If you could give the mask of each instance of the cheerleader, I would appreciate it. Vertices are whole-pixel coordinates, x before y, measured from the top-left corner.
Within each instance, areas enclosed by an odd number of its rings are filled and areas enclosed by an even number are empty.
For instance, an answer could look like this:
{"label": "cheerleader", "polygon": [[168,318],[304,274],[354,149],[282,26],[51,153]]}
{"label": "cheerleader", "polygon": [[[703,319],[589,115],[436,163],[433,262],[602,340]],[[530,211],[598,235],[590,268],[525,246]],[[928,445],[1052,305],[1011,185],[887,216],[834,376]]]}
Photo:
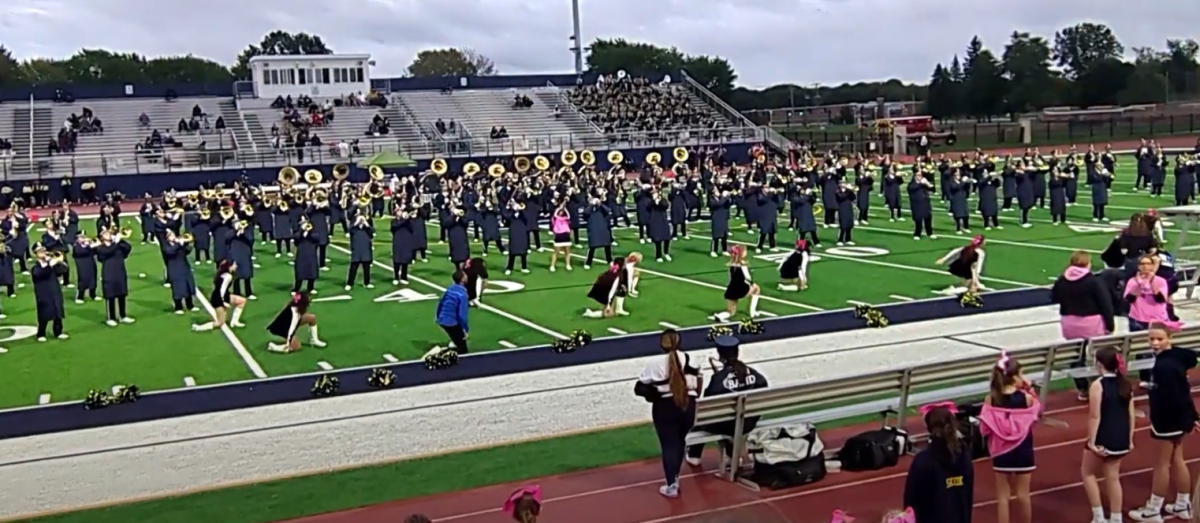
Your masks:
{"label": "cheerleader", "polygon": [[806,239],[798,239],[795,245],[795,250],[779,265],[780,282],[777,287],[780,290],[794,292],[807,289],[807,269],[811,258],[810,251],[811,247]]}
{"label": "cheerleader", "polygon": [[[729,274],[729,280],[724,295],[727,310],[711,315],[710,319],[723,322],[728,321],[737,313],[738,304],[743,298],[750,297],[750,317],[758,317],[758,302],[760,298],[760,290],[757,284],[753,283],[746,258],[746,251],[744,247],[736,245],[730,249],[730,260],[728,264]],[[854,219],[851,214],[850,219]]]}
{"label": "cheerleader", "polygon": [[[1003,352],[999,360],[991,371],[990,392],[985,398],[979,417],[981,434],[987,439],[988,448],[992,457],[997,505],[997,523],[1009,523],[1014,520],[1024,523],[1032,523],[1032,509],[1030,487],[1032,474],[1036,469],[1033,429],[1041,410],[1036,394],[1022,374],[1020,362]],[[1010,518],[1010,507],[1015,503],[1018,517]]]}
{"label": "cheerleader", "polygon": [[115,327],[120,323],[133,324],[135,320],[127,315],[128,277],[126,266],[126,261],[133,247],[121,235],[106,231],[100,235],[101,244],[96,248],[96,258],[100,266],[101,288],[106,303],[107,317],[106,324],[111,327]]}
{"label": "cheerleader", "polygon": [[[1088,394],[1091,419],[1086,447],[1082,453],[1082,483],[1093,514],[1092,523],[1104,523],[1121,521],[1123,506],[1123,492],[1120,469],[1123,458],[1132,451],[1135,422],[1135,412],[1132,385],[1125,374],[1125,364],[1117,348],[1105,347],[1095,351],[1095,367],[1102,377],[1092,382]],[[1104,477],[1112,519],[1106,518],[1098,476]]]}
{"label": "cheerleader", "polygon": [[[964,289],[971,292],[987,289],[980,282],[985,257],[983,236],[978,235],[973,238],[970,244],[964,247],[954,249],[935,263],[941,265],[949,263],[949,273],[961,279]],[[952,287],[946,292],[951,293],[962,292]]]}
{"label": "cheerleader", "polygon": [[361,268],[363,275],[363,287],[370,289],[375,288],[371,282],[371,272],[373,261],[373,240],[375,232],[372,222],[365,209],[356,215],[350,232],[350,240],[351,260],[344,289],[350,292]]}
{"label": "cheerleader", "polygon": [[57,273],[63,260],[50,257],[48,251],[39,245],[34,252],[36,260],[32,267],[31,276],[33,283],[38,323],[36,338],[38,342],[45,342],[47,338],[47,329],[52,329],[53,336],[64,340],[70,337],[63,331],[63,320],[65,312],[60,282]]}
{"label": "cheerleader", "polygon": [[559,255],[563,258],[566,270],[571,272],[571,250],[572,244],[570,215],[567,210],[567,201],[563,201],[556,208],[551,218],[551,230],[553,234],[553,249],[551,255],[549,271],[555,272]]}
{"label": "cheerleader", "polygon": [[293,270],[293,282],[292,293],[299,293],[303,284],[305,294],[316,294],[315,282],[319,275],[320,266],[320,245],[322,238],[316,234],[316,227],[314,223],[302,218],[297,231],[294,231],[292,235],[295,248],[295,258],[292,264]]}
{"label": "cheerleader", "polygon": [[228,260],[223,260],[218,266],[213,281],[213,291],[208,298],[214,310],[214,321],[192,326],[192,331],[197,332],[209,331],[224,327],[229,309],[233,309],[229,327],[237,328],[246,326],[239,321],[246,304],[245,298],[233,293],[232,289],[238,264]]}
{"label": "cheerleader", "polygon": [[589,199],[588,205],[585,210],[588,251],[584,264],[584,269],[589,269],[594,260],[597,249],[602,249],[606,263],[612,264],[612,243],[613,245],[611,211],[609,207],[604,204],[601,197],[594,196]]}
{"label": "cheerleader", "polygon": [[587,318],[610,318],[617,314],[627,316],[628,314],[624,309],[624,300],[628,293],[629,272],[626,268],[626,261],[622,258],[618,258],[610,264],[609,269],[597,277],[587,296],[601,305],[601,310],[584,309],[583,316]]}
{"label": "cheerleader", "polygon": [[191,248],[191,242],[176,235],[174,231],[168,230],[165,236],[165,242],[162,250],[166,260],[167,279],[170,285],[175,314],[180,315],[185,314],[185,309],[197,312],[198,308],[194,304],[193,297],[196,292],[196,283],[188,258]]}
{"label": "cheerleader", "polygon": [[[402,203],[396,206],[394,216],[390,223],[393,277],[392,285],[408,284],[408,275],[409,267],[414,259],[414,241],[413,220],[410,212],[404,208],[404,204]],[[484,246],[486,257],[486,242]],[[485,225],[485,237],[487,233]]]}
{"label": "cheerleader", "polygon": [[284,339],[283,343],[268,342],[267,350],[272,352],[285,353],[298,351],[302,347],[297,335],[300,326],[309,326],[310,344],[322,349],[328,345],[319,338],[317,316],[308,310],[311,302],[308,293],[293,293],[288,303],[268,326],[266,330],[275,336]]}
{"label": "cheerleader", "polygon": [[[1200,419],[1191,396],[1187,373],[1198,364],[1196,353],[1189,349],[1172,347],[1170,331],[1164,323],[1151,323],[1147,332],[1149,344],[1154,354],[1154,365],[1150,374],[1148,393],[1149,415],[1155,458],[1151,495],[1145,505],[1130,512],[1129,516],[1135,521],[1158,522],[1172,518],[1189,520],[1193,517],[1190,497],[1192,481],[1185,458],[1182,439],[1192,432]],[[1166,500],[1172,481],[1177,493],[1173,503],[1167,504]]]}
{"label": "cheerleader", "polygon": [[462,269],[466,276],[467,280],[465,285],[467,292],[469,301],[469,305],[477,307],[480,305],[482,296],[485,290],[489,275],[487,270],[486,261],[480,257],[475,257],[464,262]]}
{"label": "cheerleader", "polygon": [[[250,300],[256,300],[252,281],[255,274],[253,260],[253,253],[255,238],[248,221],[238,220],[233,223],[227,242],[228,246],[227,253],[228,258],[235,263],[236,268],[233,292]],[[293,255],[289,251],[289,256]]]}

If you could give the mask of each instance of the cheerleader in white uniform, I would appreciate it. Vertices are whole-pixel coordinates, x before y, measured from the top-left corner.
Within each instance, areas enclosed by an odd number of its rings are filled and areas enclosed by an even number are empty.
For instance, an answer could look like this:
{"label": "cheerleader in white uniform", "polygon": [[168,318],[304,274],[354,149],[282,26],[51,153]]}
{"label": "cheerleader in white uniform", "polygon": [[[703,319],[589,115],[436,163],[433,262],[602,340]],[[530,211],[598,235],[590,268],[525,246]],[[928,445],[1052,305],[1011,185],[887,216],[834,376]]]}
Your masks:
{"label": "cheerleader in white uniform", "polygon": [[626,259],[618,258],[613,261],[608,270],[598,276],[587,296],[602,306],[601,310],[585,309],[583,316],[589,318],[610,318],[616,315],[626,316],[630,314],[624,310],[624,301],[628,291],[631,272],[627,270]]}
{"label": "cheerleader in white uniform", "polygon": [[478,307],[481,302],[482,295],[486,286],[489,276],[485,260],[480,257],[475,257],[467,260],[464,264],[462,268],[467,277],[467,282],[465,286],[467,291],[470,306]]}
{"label": "cheerleader in white uniform", "polygon": [[962,288],[952,286],[945,291],[948,294],[954,294],[964,291],[976,292],[980,290],[988,290],[980,282],[985,259],[984,244],[984,239],[982,235],[974,237],[971,243],[964,247],[954,249],[935,263],[939,265],[948,264],[949,273],[961,279]]}
{"label": "cheerleader in white uniform", "polygon": [[269,342],[267,349],[272,352],[286,353],[300,350],[301,346],[297,333],[301,326],[309,326],[310,344],[321,349],[328,345],[319,338],[316,315],[308,310],[310,303],[310,298],[308,293],[293,293],[288,303],[268,326],[266,331],[286,341],[282,343]]}
{"label": "cheerleader in white uniform", "polygon": [[760,296],[760,288],[752,281],[751,274],[746,259],[746,249],[739,245],[730,248],[729,277],[729,282],[723,296],[726,302],[726,310],[713,315],[709,318],[716,321],[729,321],[737,312],[738,304],[742,298],[750,297],[750,317],[759,317],[758,304]]}
{"label": "cheerleader in white uniform", "polygon": [[779,268],[780,278],[778,290],[794,292],[807,289],[807,269],[811,258],[810,247],[806,239],[798,239],[794,251],[781,264]]}
{"label": "cheerleader in white uniform", "polygon": [[192,330],[196,332],[210,331],[224,327],[229,309],[233,309],[229,324],[233,328],[246,326],[239,321],[246,303],[246,298],[232,293],[231,289],[237,267],[236,263],[224,259],[217,268],[213,281],[213,290],[209,296],[209,300],[214,310],[214,321],[192,326]]}
{"label": "cheerleader in white uniform", "polygon": [[637,287],[640,280],[640,271],[637,267],[644,257],[638,252],[633,252],[624,258],[624,277],[626,278],[628,286],[628,296],[634,298],[638,297],[638,292]]}

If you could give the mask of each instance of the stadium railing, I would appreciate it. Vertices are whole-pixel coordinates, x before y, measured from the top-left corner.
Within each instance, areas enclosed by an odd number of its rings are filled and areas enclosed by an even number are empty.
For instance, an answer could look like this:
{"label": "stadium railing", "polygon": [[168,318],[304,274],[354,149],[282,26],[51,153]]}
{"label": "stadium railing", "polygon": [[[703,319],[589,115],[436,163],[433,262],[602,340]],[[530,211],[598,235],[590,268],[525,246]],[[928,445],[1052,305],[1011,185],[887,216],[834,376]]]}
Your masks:
{"label": "stadium railing", "polygon": [[[722,422],[734,422],[733,436],[718,435],[695,429],[687,437],[688,445],[731,440],[734,457],[743,455],[745,447],[745,419],[760,417],[756,430],[806,423],[816,424],[878,416],[884,425],[902,428],[918,406],[935,402],[977,400],[988,394],[990,377],[999,355],[987,355],[891,369],[722,396],[701,398],[697,403],[696,427]],[[1139,332],[1084,341],[1063,341],[1007,351],[1009,357],[1020,361],[1025,375],[1039,386],[1043,404],[1056,383],[1067,379],[1096,376],[1090,357],[1097,350],[1108,347],[1119,349],[1129,363],[1130,372],[1145,369],[1153,365],[1145,332]],[[1174,344],[1183,347],[1200,345],[1200,327],[1188,327],[1174,335]],[[736,459],[731,463],[722,457],[721,477],[758,488],[740,477]]]}
{"label": "stadium railing", "polygon": [[[264,167],[288,165],[321,165],[357,161],[382,151],[397,151],[416,159],[439,157],[487,157],[552,155],[567,149],[600,148],[595,136],[559,135],[517,136],[495,140],[475,138],[469,150],[441,150],[436,143],[415,143],[386,138],[364,138],[360,143],[361,155],[342,156],[336,153],[332,144],[307,148],[302,162],[293,150],[261,151],[225,149],[219,144],[210,143],[206,153],[210,157],[224,152],[220,159],[207,164],[191,164],[176,166],[150,161],[132,152],[95,155],[57,155],[51,169],[42,169],[40,175],[36,172],[23,172],[15,167],[4,171],[4,180],[16,181],[42,178],[81,177]],[[719,145],[725,143],[738,143],[763,140],[763,130],[755,128],[681,130],[665,133],[625,132],[608,137],[604,150],[619,148],[664,148]],[[199,153],[194,149],[186,149],[183,154]]]}

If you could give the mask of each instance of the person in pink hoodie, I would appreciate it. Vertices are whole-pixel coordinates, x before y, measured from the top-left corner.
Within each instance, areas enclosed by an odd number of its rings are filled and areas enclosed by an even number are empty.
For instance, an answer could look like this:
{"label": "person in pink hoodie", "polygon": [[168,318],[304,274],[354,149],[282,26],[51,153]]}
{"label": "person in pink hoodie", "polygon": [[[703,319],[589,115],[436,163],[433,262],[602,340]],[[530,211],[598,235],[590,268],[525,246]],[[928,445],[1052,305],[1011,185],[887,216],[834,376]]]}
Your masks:
{"label": "person in pink hoodie", "polygon": [[[1041,406],[1030,384],[1022,375],[1020,363],[1003,352],[992,372],[990,387],[991,391],[985,399],[980,416],[980,432],[986,439],[995,475],[997,523],[1032,523],[1032,509],[1030,487],[1032,473],[1036,468],[1032,427],[1040,416]],[[1010,516],[1010,499],[1015,499],[1016,517]]]}
{"label": "person in pink hoodie", "polygon": [[559,257],[563,259],[566,270],[571,271],[572,267],[571,261],[572,257],[571,250],[572,244],[570,217],[567,208],[568,201],[565,200],[558,205],[551,218],[551,228],[554,238],[549,270],[554,273]]}
{"label": "person in pink hoodie", "polygon": [[1151,322],[1161,322],[1173,328],[1179,326],[1179,322],[1172,320],[1168,312],[1168,306],[1171,300],[1166,279],[1156,275],[1158,266],[1153,256],[1144,255],[1138,258],[1138,267],[1136,275],[1127,281],[1124,291],[1124,297],[1130,306],[1128,320],[1130,332],[1146,331]]}
{"label": "person in pink hoodie", "polygon": [[[1061,334],[1065,340],[1084,340],[1106,336],[1115,331],[1115,309],[1112,294],[1100,277],[1091,273],[1091,254],[1085,251],[1075,251],[1071,256],[1069,265],[1063,274],[1056,280],[1051,289],[1051,301],[1059,306]],[[1075,378],[1075,385],[1080,401],[1086,400],[1089,381],[1083,378]],[[1086,350],[1080,350],[1080,359],[1072,364],[1072,368],[1084,368],[1089,366]]]}

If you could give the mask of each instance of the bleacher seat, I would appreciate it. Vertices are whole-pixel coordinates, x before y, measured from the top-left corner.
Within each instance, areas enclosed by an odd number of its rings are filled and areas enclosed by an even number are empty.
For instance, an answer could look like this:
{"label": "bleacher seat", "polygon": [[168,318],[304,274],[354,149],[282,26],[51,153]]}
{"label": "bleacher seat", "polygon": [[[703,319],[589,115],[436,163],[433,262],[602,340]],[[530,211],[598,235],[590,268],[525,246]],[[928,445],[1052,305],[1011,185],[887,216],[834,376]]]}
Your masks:
{"label": "bleacher seat", "polygon": [[[318,136],[324,145],[318,150],[310,148],[303,161],[293,160],[289,162],[299,164],[330,163],[328,147],[343,141],[350,142],[357,139],[364,156],[371,154],[376,150],[408,150],[413,143],[420,143],[423,137],[406,117],[395,107],[381,108],[374,106],[343,106],[334,108],[334,120],[323,127],[313,128],[309,133]],[[284,158],[283,154],[274,150],[270,130],[274,124],[284,129],[281,110],[244,103],[241,112],[260,155],[264,158]],[[390,135],[373,137],[366,134],[375,115],[387,117],[390,123]],[[321,104],[324,99],[314,99],[314,103]]]}

